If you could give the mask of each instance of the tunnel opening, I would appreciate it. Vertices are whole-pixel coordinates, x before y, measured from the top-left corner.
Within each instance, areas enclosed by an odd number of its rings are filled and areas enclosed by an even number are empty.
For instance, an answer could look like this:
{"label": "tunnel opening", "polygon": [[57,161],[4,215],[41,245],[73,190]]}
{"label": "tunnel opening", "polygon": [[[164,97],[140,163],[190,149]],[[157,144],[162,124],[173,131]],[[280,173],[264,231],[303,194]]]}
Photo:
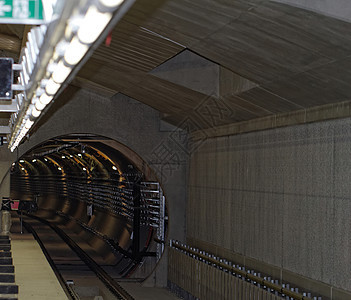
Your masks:
{"label": "tunnel opening", "polygon": [[160,184],[152,171],[138,155],[124,145],[105,137],[88,134],[71,134],[50,139],[30,150],[20,157],[12,164],[10,176],[11,188],[10,195],[11,199],[20,203],[34,203],[37,209],[28,212],[27,216],[54,224],[80,243],[85,242],[90,256],[114,278],[132,278],[143,280],[151,274],[163,254],[168,218],[164,193]]}

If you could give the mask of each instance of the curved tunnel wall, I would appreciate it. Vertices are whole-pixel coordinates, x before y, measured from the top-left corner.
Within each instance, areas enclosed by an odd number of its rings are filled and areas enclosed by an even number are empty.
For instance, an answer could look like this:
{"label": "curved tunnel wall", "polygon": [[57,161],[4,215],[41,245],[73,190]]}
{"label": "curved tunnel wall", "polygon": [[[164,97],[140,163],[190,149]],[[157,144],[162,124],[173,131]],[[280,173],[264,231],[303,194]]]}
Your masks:
{"label": "curved tunnel wall", "polygon": [[[175,130],[163,124],[159,117],[159,113],[153,109],[134,100],[122,94],[118,94],[111,98],[107,98],[86,90],[80,90],[69,87],[48,113],[50,119],[43,121],[39,129],[31,135],[30,139],[19,147],[19,157],[32,148],[55,136],[86,132],[107,137],[126,145],[120,149],[123,154],[128,155],[128,148],[138,154],[143,160],[134,160],[141,165],[144,160],[155,173],[164,190],[168,202],[169,220],[169,226],[168,237],[183,240],[185,236],[185,208],[186,204],[187,156],[179,145],[172,143],[170,137]],[[150,277],[154,284],[162,286],[166,284],[166,268],[161,266],[167,264],[164,257],[154,275]],[[159,156],[159,148],[166,148],[181,159],[174,162],[164,161]],[[61,102],[68,102],[60,107]]]}
{"label": "curved tunnel wall", "polygon": [[[155,176],[144,162],[143,168],[147,171],[143,173],[134,163],[117,150],[105,144],[110,141],[102,137],[85,134],[84,136],[68,136],[54,138],[30,151],[20,158],[11,168],[11,198],[15,199],[37,201],[39,210],[31,214],[59,224],[77,233],[86,244],[90,245],[103,260],[104,264],[113,266],[113,270],[123,277],[135,276],[135,269],[139,278],[144,278],[148,276],[161,254],[161,247],[156,247],[153,238],[163,239],[159,234],[163,233],[158,229],[160,221],[159,217],[162,192],[159,185],[153,180]],[[136,204],[135,196],[139,189],[140,198]],[[148,253],[157,253],[157,257],[148,255],[144,251]],[[143,268],[138,268],[141,261]],[[158,189],[161,193],[153,192]]]}

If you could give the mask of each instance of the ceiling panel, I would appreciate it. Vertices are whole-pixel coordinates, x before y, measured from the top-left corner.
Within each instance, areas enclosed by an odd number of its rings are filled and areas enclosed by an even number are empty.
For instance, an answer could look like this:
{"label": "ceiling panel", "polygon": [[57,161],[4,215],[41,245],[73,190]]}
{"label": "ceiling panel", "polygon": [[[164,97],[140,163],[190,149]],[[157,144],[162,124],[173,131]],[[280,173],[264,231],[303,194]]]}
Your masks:
{"label": "ceiling panel", "polygon": [[117,24],[119,25],[113,31],[111,36],[112,40],[110,45],[102,44],[95,52],[92,58],[97,58],[107,64],[114,62],[142,71],[147,72],[151,70],[178,53],[185,48],[154,33],[129,22],[123,21]]}

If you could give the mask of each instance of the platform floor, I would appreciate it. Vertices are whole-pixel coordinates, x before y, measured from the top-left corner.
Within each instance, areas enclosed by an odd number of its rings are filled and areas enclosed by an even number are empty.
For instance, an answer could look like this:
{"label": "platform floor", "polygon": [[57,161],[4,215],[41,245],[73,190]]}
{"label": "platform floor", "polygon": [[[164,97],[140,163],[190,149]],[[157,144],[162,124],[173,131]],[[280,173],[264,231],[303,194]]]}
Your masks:
{"label": "platform floor", "polygon": [[28,234],[20,236],[16,235],[12,237],[11,243],[12,249],[13,263],[15,267],[15,279],[16,283],[19,287],[19,293],[18,295],[20,300],[49,300],[63,300],[67,298],[55,275],[36,241]]}
{"label": "platform floor", "polygon": [[[13,263],[15,267],[15,279],[16,283],[19,287],[19,300],[63,300],[68,299],[44,255],[39,245],[31,234],[26,232],[20,234],[19,220],[15,214],[12,219],[13,223],[10,236],[11,240]],[[130,282],[118,282],[137,300],[175,300],[180,299],[166,289],[143,287],[140,283]],[[81,299],[95,299],[89,295],[94,292],[88,289],[99,289],[104,300],[113,300],[115,299],[104,286],[99,285],[86,275],[82,274],[82,276],[75,278],[75,283],[79,283],[80,289],[85,287],[87,296]]]}
{"label": "platform floor", "polygon": [[181,298],[179,298],[166,289],[162,288],[144,287],[139,283],[138,283],[119,282],[120,285],[133,297],[137,300],[178,300]]}

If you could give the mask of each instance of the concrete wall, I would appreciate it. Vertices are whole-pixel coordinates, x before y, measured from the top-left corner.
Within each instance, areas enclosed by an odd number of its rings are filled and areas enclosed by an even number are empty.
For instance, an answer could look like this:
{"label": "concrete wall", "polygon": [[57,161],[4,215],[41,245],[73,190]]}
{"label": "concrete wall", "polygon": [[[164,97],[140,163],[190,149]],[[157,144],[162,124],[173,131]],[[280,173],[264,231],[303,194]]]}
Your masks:
{"label": "concrete wall", "polygon": [[[185,221],[187,166],[187,156],[183,154],[180,148],[171,141],[170,136],[175,132],[173,127],[162,124],[157,111],[126,96],[119,94],[111,98],[107,98],[86,90],[78,90],[73,93],[65,91],[72,99],[60,107],[60,103],[55,103],[52,111],[47,112],[50,116],[30,138],[19,149],[20,155],[42,142],[57,136],[73,133],[88,133],[101,135],[114,139],[128,147],[142,158],[156,173],[165,193],[169,212],[169,238],[185,239]],[[161,265],[157,270],[160,274],[152,276],[151,280],[158,285],[166,285],[165,265]],[[65,102],[65,95],[58,100]],[[180,159],[174,159],[175,155]]]}
{"label": "concrete wall", "polygon": [[8,150],[7,145],[8,144],[6,144],[1,147],[0,148],[0,200],[2,200],[2,197],[9,197],[10,195],[10,179],[9,172],[11,165],[16,159],[16,152],[12,153]]}
{"label": "concrete wall", "polygon": [[[292,272],[327,284],[325,294],[331,298],[331,286],[351,291],[351,251],[351,220],[350,216],[351,206],[351,119],[339,120],[277,129],[245,134],[209,139],[191,156],[188,206],[187,211],[187,241],[196,246],[207,246],[208,250],[216,249],[242,260],[246,258],[274,266],[280,278],[283,271]],[[320,290],[325,287],[320,285],[316,289]]]}

